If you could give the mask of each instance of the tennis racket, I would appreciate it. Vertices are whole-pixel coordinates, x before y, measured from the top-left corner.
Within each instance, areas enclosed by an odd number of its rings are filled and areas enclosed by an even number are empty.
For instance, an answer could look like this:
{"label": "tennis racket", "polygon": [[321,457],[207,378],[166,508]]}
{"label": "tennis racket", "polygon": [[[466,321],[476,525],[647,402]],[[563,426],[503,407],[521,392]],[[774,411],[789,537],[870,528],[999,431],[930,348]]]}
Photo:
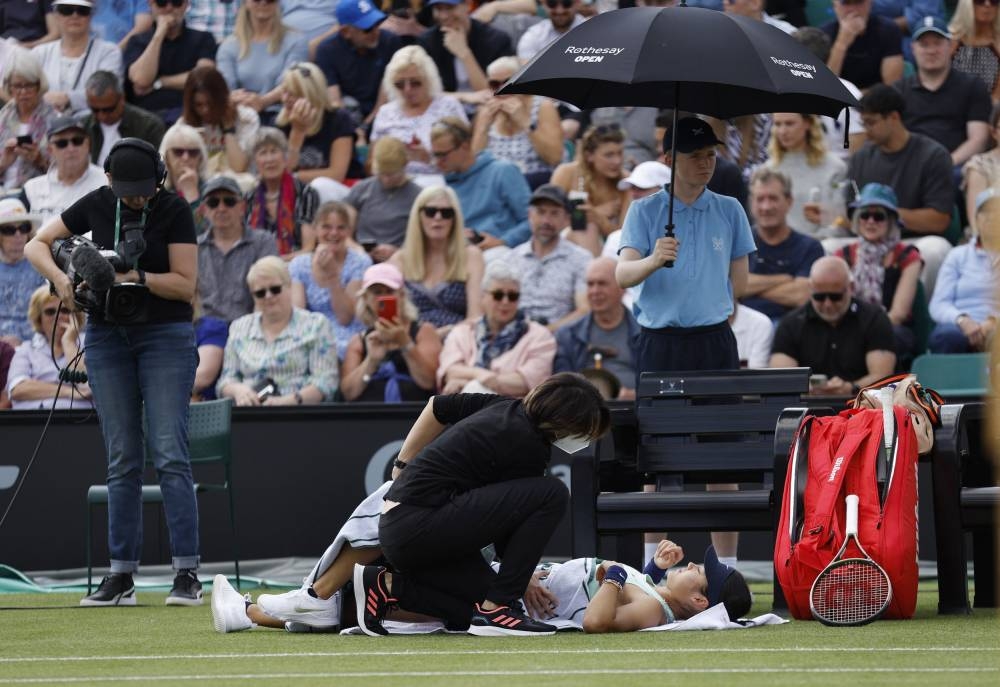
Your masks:
{"label": "tennis racket", "polygon": [[[828,626],[855,626],[870,623],[882,615],[892,599],[892,587],[888,575],[877,563],[870,558],[858,539],[858,495],[852,494],[846,497],[846,530],[844,543],[834,558],[814,581],[810,593],[810,610],[815,619]],[[844,558],[845,551],[852,540],[862,557]]]}

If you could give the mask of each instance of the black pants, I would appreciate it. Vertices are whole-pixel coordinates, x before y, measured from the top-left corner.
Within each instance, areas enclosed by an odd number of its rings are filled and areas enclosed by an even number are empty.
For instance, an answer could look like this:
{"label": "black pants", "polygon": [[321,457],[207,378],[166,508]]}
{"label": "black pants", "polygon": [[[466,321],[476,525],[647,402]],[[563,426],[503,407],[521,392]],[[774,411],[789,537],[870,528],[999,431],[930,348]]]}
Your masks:
{"label": "black pants", "polygon": [[[467,628],[475,604],[486,599],[502,605],[521,597],[550,537],[566,511],[569,492],[559,479],[552,477],[532,477],[492,484],[460,494],[444,505],[432,508],[400,504],[381,517],[379,531],[381,547],[394,572],[391,591],[402,609],[441,618],[453,629]],[[479,551],[492,543],[501,561],[500,572],[495,574]]]}
{"label": "black pants", "polygon": [[657,329],[641,328],[639,342],[639,353],[636,368],[636,389],[642,372],[739,369],[739,360],[736,339],[728,323],[724,321],[718,324],[691,328],[668,327]]}

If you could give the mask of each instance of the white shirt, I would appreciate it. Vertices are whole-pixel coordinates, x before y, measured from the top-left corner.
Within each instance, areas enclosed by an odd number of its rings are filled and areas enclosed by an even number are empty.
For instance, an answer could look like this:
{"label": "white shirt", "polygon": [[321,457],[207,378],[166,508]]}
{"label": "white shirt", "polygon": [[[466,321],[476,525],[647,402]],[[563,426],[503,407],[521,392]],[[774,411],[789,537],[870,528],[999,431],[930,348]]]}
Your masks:
{"label": "white shirt", "polygon": [[47,174],[29,180],[25,183],[24,190],[32,213],[41,215],[43,223],[62,212],[89,192],[107,185],[107,178],[102,168],[90,163],[84,174],[72,184],[67,185],[59,180],[54,165]]}
{"label": "white shirt", "polygon": [[[549,19],[545,19],[530,26],[522,35],[517,44],[517,57],[523,62],[528,61],[550,44],[565,34],[565,32],[557,32]],[[584,17],[577,15],[571,24],[570,29],[574,28],[585,21]]]}
{"label": "white shirt", "polygon": [[731,328],[737,341],[738,355],[742,365],[745,361],[748,368],[757,369],[768,368],[774,333],[774,327],[770,319],[765,315],[742,304],[738,304],[735,318],[731,324]]}
{"label": "white shirt", "polygon": [[[843,147],[844,138],[843,133],[843,113],[836,118],[822,115],[821,120],[826,136],[829,150],[846,162],[849,156],[849,151]],[[861,134],[865,133],[860,113],[857,108],[850,108],[848,123],[850,135]],[[863,94],[853,83],[841,77],[841,82],[859,101]]]}
{"label": "white shirt", "polygon": [[98,164],[103,165],[105,160],[114,144],[122,138],[119,128],[122,120],[112,125],[100,124],[103,139],[102,146],[98,156]]}
{"label": "white shirt", "polygon": [[761,20],[765,23],[775,27],[790,35],[794,33],[798,28],[786,21],[771,16],[764,12]]}

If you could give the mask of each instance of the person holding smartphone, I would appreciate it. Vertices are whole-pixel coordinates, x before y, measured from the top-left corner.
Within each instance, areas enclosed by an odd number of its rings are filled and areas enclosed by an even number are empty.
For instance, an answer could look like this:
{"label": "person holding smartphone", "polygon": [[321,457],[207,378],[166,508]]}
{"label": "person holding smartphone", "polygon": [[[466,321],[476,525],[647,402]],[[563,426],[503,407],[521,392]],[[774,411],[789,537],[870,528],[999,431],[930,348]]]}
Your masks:
{"label": "person holding smartphone", "polygon": [[10,55],[4,73],[0,91],[0,99],[6,100],[6,104],[0,109],[0,191],[9,191],[22,188],[27,180],[45,173],[48,168],[48,159],[46,155],[47,129],[57,115],[55,109],[43,99],[48,89],[48,81],[37,58],[30,52],[17,50]]}

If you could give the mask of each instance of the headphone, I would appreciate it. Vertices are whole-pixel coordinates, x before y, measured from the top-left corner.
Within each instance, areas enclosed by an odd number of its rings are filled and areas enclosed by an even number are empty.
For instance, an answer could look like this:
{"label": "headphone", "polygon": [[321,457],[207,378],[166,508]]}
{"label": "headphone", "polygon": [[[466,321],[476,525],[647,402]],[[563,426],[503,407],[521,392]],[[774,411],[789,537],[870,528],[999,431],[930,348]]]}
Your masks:
{"label": "headphone", "polygon": [[155,165],[156,185],[158,189],[163,186],[167,176],[167,170],[166,165],[159,153],[151,144],[144,140],[134,137],[125,137],[114,143],[105,160],[104,165],[104,171],[111,174],[111,162],[116,152],[125,148],[131,148],[139,150],[148,155]]}

